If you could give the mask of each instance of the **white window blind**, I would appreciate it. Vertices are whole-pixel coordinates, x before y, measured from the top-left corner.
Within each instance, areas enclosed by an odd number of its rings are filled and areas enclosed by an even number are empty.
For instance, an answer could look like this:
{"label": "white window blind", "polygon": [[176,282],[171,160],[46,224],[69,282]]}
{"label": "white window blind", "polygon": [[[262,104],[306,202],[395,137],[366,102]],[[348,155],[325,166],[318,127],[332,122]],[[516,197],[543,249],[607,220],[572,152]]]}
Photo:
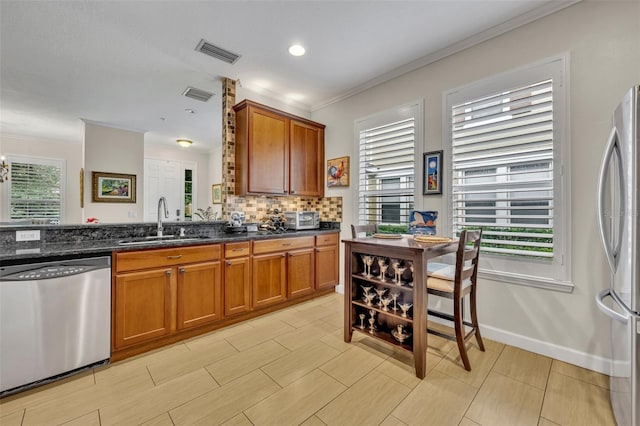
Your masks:
{"label": "white window blind", "polygon": [[414,205],[415,169],[415,146],[416,132],[415,117],[392,121],[373,127],[365,128],[359,131],[359,163],[358,200],[359,224],[370,223],[404,225],[408,224],[409,214]]}
{"label": "white window blind", "polygon": [[33,219],[46,220],[50,222],[57,222],[62,220],[64,166],[64,160],[31,158],[9,157],[10,164],[9,220]]}
{"label": "white window blind", "polygon": [[570,158],[567,102],[568,92],[566,67],[569,55],[562,55],[457,88],[445,93],[445,160],[449,167],[450,185],[445,185],[446,219],[453,235],[457,235],[464,229],[483,228],[481,276],[490,279],[563,291],[571,291],[571,233]]}
{"label": "white window blind", "polygon": [[452,192],[454,233],[458,233],[465,228],[483,227],[483,251],[518,256],[553,257],[553,149],[553,96],[552,79],[541,81],[452,106],[452,157],[453,185]]}

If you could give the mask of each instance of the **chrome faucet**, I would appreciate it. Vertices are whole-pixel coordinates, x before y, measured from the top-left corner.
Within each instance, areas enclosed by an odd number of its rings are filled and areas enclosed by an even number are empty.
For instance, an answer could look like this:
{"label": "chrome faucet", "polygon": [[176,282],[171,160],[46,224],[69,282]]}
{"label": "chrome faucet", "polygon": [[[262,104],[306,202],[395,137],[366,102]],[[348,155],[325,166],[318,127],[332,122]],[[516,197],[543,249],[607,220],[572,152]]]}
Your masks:
{"label": "chrome faucet", "polygon": [[158,218],[157,233],[157,237],[162,237],[163,235],[162,217],[161,210],[162,205],[164,204],[164,217],[167,218],[169,217],[169,213],[167,205],[167,201],[165,197],[161,196],[158,202]]}

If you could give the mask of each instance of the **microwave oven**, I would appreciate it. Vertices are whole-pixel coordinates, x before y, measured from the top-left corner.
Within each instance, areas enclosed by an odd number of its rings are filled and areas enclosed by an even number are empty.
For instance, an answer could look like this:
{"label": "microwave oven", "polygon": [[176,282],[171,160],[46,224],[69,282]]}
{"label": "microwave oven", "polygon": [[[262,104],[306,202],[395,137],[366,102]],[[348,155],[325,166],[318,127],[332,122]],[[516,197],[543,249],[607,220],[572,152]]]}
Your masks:
{"label": "microwave oven", "polygon": [[284,215],[287,221],[287,229],[299,230],[318,229],[320,224],[319,217],[319,212],[314,211],[312,212],[284,212]]}

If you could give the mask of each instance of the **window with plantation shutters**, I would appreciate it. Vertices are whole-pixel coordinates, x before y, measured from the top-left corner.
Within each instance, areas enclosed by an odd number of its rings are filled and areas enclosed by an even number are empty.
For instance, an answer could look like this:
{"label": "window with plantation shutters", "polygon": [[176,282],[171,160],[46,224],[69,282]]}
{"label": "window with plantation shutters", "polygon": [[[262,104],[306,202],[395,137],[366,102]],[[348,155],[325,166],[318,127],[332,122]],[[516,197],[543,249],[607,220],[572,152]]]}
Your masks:
{"label": "window with plantation shutters", "polygon": [[406,230],[409,219],[409,213],[414,209],[415,195],[416,135],[420,126],[418,125],[420,105],[416,104],[384,112],[356,123],[358,139],[358,170],[357,223],[363,224],[374,223],[387,225],[383,229],[393,232]]}
{"label": "window with plantation shutters", "polygon": [[569,279],[567,246],[569,231],[568,216],[569,202],[561,197],[568,192],[568,178],[564,172],[568,146],[564,109],[566,88],[563,82],[563,59],[551,61],[459,89],[447,95],[447,125],[450,139],[449,152],[451,182],[448,197],[452,234],[457,235],[464,229],[483,229],[482,251],[485,274],[503,280],[566,289]]}
{"label": "window with plantation shutters", "polygon": [[34,219],[57,223],[62,220],[64,165],[64,160],[19,157],[9,156],[10,168],[9,208],[8,217],[11,221],[29,219]]}

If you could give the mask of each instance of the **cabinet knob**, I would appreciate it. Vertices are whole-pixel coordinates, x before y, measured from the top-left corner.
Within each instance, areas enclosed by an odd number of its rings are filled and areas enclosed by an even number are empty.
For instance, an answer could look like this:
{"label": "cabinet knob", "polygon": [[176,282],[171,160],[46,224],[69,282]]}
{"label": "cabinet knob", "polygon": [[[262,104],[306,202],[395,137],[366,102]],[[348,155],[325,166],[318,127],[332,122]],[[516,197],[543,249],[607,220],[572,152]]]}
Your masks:
{"label": "cabinet knob", "polygon": [[180,268],[180,273],[183,274],[186,272],[185,268]]}
{"label": "cabinet knob", "polygon": [[285,190],[282,192],[285,194],[287,194],[287,191]]}
{"label": "cabinet knob", "polygon": [[[280,256],[284,258],[286,255],[285,253],[284,253]],[[290,255],[291,257],[291,254]]]}
{"label": "cabinet knob", "polygon": [[167,276],[171,276],[171,270],[167,270],[166,272],[165,270],[165,275]]}
{"label": "cabinet knob", "polygon": [[295,193],[295,190],[291,190],[290,193],[293,194]]}
{"label": "cabinet knob", "polygon": [[226,263],[229,267],[230,265],[231,267],[232,263],[231,261],[227,261]]}

